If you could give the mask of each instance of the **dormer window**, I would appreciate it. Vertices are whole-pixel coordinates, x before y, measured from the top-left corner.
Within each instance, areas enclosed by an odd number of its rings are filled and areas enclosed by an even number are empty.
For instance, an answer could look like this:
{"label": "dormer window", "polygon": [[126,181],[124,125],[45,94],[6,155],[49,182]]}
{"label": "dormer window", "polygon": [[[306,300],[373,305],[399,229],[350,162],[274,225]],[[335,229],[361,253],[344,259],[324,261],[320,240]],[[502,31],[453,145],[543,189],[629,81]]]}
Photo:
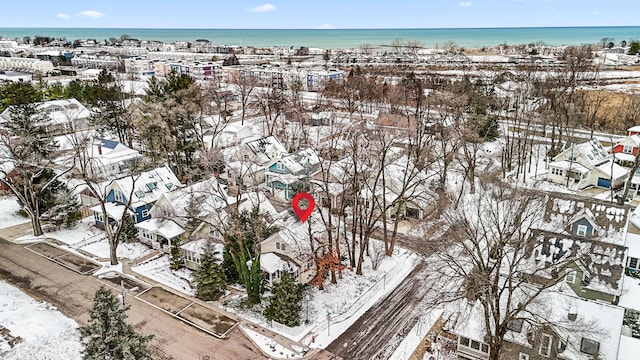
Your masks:
{"label": "dormer window", "polygon": [[587,229],[588,229],[586,225],[577,225],[576,234],[579,236],[583,236],[583,237],[587,235]]}
{"label": "dormer window", "polygon": [[629,145],[624,145],[623,149],[623,153],[630,154],[634,153],[633,152],[633,146]]}
{"label": "dormer window", "polygon": [[156,188],[156,184],[152,182],[146,184],[146,189],[147,187],[148,191],[152,191]]}

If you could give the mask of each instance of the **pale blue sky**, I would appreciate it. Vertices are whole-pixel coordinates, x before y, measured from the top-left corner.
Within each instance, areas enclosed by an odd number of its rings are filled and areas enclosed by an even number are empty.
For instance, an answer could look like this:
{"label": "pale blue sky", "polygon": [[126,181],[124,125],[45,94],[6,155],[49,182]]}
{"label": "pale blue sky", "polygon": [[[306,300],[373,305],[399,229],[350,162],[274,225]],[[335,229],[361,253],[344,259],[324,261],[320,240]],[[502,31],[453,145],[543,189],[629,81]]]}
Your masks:
{"label": "pale blue sky", "polygon": [[500,27],[593,26],[639,26],[640,0],[368,0],[274,0],[258,1],[236,0],[158,0],[152,1],[126,0],[87,0],[83,1],[67,0],[23,0],[19,1],[2,1],[0,8],[0,27],[111,27],[134,28],[311,28],[431,28]]}

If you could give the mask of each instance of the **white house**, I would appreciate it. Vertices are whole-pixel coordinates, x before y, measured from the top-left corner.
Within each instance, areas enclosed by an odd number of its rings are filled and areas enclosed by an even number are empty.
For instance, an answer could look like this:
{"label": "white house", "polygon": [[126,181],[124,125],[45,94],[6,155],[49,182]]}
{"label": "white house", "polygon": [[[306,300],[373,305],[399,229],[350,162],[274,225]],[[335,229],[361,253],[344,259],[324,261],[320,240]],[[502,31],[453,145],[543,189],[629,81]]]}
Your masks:
{"label": "white house", "polygon": [[612,158],[597,139],[592,139],[582,143],[576,144],[568,142],[563,149],[548,165],[547,180],[559,184],[566,186],[570,189],[575,190],[580,190],[592,186],[596,186],[606,188],[616,188],[621,186],[628,175],[628,170],[616,164]]}
{"label": "white house", "polygon": [[[70,99],[46,101],[37,105],[38,112],[46,113],[47,117],[40,125],[44,127],[52,134],[63,134],[88,129],[90,125],[91,112],[76,99],[72,98]],[[11,120],[11,106],[0,113],[0,121],[5,122]]]}
{"label": "white house", "polygon": [[102,179],[117,177],[125,174],[137,160],[141,159],[142,155],[138,152],[117,141],[100,138],[94,138],[92,142],[86,147],[87,164],[76,164],[77,167],[83,166],[87,166],[86,171],[92,176]]}

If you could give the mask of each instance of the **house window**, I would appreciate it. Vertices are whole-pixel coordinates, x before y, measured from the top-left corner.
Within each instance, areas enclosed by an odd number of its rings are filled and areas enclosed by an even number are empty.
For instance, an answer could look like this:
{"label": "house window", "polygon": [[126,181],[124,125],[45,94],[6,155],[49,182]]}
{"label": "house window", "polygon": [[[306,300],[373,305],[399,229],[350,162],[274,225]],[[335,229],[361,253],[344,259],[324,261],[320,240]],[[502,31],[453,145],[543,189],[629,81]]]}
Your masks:
{"label": "house window", "polygon": [[629,145],[624,145],[623,152],[624,153],[628,154],[632,154],[633,152],[633,146]]}
{"label": "house window", "polygon": [[629,257],[628,260],[628,264],[627,266],[632,269],[640,269],[638,266],[639,262],[638,258]]}
{"label": "house window", "polygon": [[519,353],[519,355],[518,360],[529,360],[529,355],[524,353]]}
{"label": "house window", "polygon": [[539,354],[545,357],[550,357],[551,352],[552,336],[547,334],[542,334],[540,346],[539,350]]}
{"label": "house window", "polygon": [[565,281],[570,284],[574,284],[576,279],[576,271],[572,269],[568,269],[566,270]]}
{"label": "house window", "polygon": [[577,227],[576,234],[579,236],[586,236],[587,234],[587,226],[585,225],[578,225]]}
{"label": "house window", "polygon": [[96,212],[94,212],[94,218],[96,222],[100,222],[104,223],[104,221],[102,213]]}
{"label": "house window", "polygon": [[470,344],[470,340],[468,338],[460,337],[460,345],[464,345],[463,346],[469,347]]}
{"label": "house window", "polygon": [[556,168],[552,168],[551,171],[552,175],[561,176],[563,176],[563,170],[561,169]]}
{"label": "house window", "polygon": [[284,251],[285,249],[285,245],[284,243],[276,242],[276,249]]}
{"label": "house window", "polygon": [[580,349],[581,352],[594,356],[598,354],[599,350],[599,342],[585,338],[582,338]]}
{"label": "house window", "polygon": [[114,190],[114,198],[115,202],[124,203],[124,198],[123,193],[117,190]]}
{"label": "house window", "polygon": [[149,217],[149,209],[144,209],[145,210],[142,210],[141,215],[144,219],[145,218]]}
{"label": "house window", "polygon": [[286,168],[284,164],[280,162],[277,162],[276,165],[276,169],[279,170],[283,171],[287,169]]}

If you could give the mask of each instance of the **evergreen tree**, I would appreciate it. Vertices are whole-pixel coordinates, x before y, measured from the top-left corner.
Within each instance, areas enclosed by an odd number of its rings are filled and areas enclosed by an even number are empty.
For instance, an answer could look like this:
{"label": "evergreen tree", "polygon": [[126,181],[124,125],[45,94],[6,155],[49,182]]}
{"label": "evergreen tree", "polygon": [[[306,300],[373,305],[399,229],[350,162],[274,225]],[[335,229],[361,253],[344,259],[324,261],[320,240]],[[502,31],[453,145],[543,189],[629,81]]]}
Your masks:
{"label": "evergreen tree", "polygon": [[131,216],[127,210],[123,215],[120,224],[122,226],[122,230],[118,234],[118,242],[122,243],[127,241],[136,237],[138,232],[135,226],[135,221],[132,215]]}
{"label": "evergreen tree", "polygon": [[207,301],[213,301],[217,300],[224,294],[226,287],[226,283],[223,268],[218,264],[216,259],[209,249],[201,257],[200,265],[197,270],[193,273],[193,280],[196,287],[196,296],[201,299]]}
{"label": "evergreen tree", "polygon": [[269,320],[276,321],[290,327],[292,327],[300,325],[300,315],[302,307],[303,293],[303,286],[297,284],[290,273],[284,272],[279,282],[275,283],[271,290],[274,295],[268,298],[269,302],[264,311],[264,316]]}
{"label": "evergreen tree", "polygon": [[40,218],[43,212],[41,208],[42,199],[55,184],[56,179],[72,169],[72,165],[61,172],[55,173],[51,170],[53,166],[51,158],[57,148],[54,137],[47,131],[46,124],[48,116],[37,104],[40,94],[35,87],[28,83],[19,82],[3,89],[5,98],[1,100],[3,104],[10,106],[10,120],[3,122],[3,128],[0,132],[0,145],[6,150],[0,157],[0,161],[13,165],[0,170],[0,174],[4,175],[1,180],[16,197],[21,205],[23,210],[31,220],[34,235],[38,236],[43,234]]}
{"label": "evergreen tree", "polygon": [[189,196],[189,200],[186,206],[185,211],[186,212],[185,231],[188,236],[191,236],[201,223],[202,222],[199,218],[200,210],[201,205],[198,202],[195,194],[191,193]]}
{"label": "evergreen tree", "polygon": [[243,211],[239,213],[235,213],[230,216],[230,222],[224,230],[223,237],[225,240],[225,247],[223,255],[223,266],[229,282],[237,281],[243,285],[247,291],[249,303],[258,304],[261,300],[260,295],[262,291],[262,287],[263,277],[260,268],[260,252],[258,248],[260,242],[272,234],[279,230],[273,227],[268,227],[259,214],[257,206],[251,212]]}
{"label": "evergreen tree", "polygon": [[81,340],[85,345],[83,352],[83,360],[139,360],[152,359],[147,343],[154,335],[144,335],[137,333],[133,327],[126,322],[128,306],[122,307],[119,301],[109,289],[102,287],[95,292],[93,308],[89,310],[90,319],[87,325],[80,327]]}
{"label": "evergreen tree", "polygon": [[170,248],[170,268],[173,270],[177,270],[181,267],[183,263],[183,259],[182,254],[181,254],[179,245],[180,245],[178,241],[173,241]]}
{"label": "evergreen tree", "polygon": [[497,119],[497,117],[493,116],[488,116],[483,120],[479,121],[480,123],[477,129],[478,136],[485,141],[493,141],[499,137],[499,125]]}

